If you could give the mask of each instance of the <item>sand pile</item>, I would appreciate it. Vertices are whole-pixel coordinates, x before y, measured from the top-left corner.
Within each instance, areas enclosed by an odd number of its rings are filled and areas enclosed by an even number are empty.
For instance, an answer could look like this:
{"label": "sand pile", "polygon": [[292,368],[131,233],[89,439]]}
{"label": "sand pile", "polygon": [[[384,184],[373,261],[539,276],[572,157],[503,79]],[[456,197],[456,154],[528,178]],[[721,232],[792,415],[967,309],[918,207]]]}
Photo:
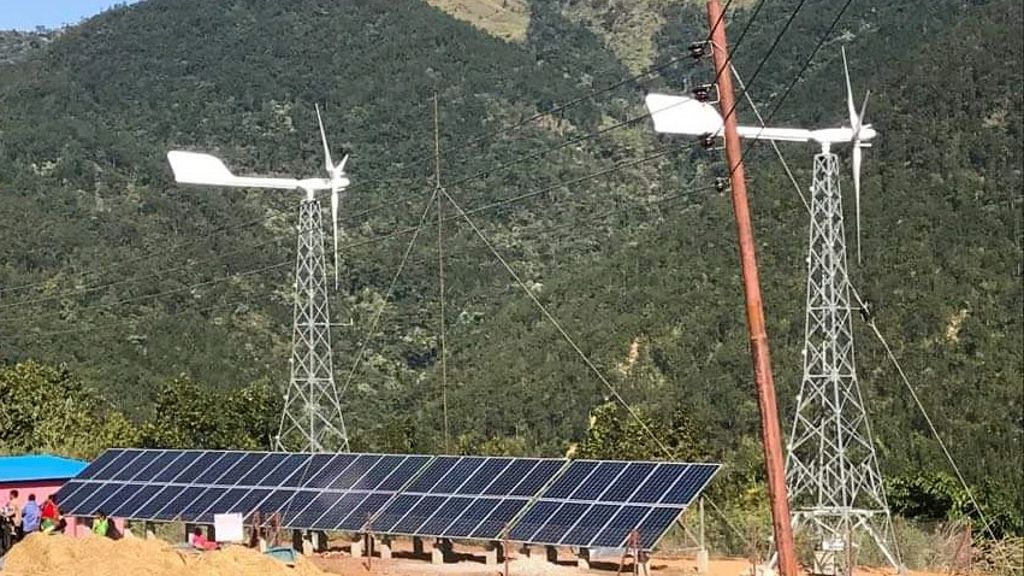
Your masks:
{"label": "sand pile", "polygon": [[291,567],[251,549],[238,546],[232,546],[219,551],[199,553],[175,549],[166,542],[127,537],[117,541],[96,537],[70,538],[60,535],[33,533],[11,549],[5,558],[3,576],[47,576],[55,574],[73,574],[77,576],[100,576],[121,575],[144,576],[231,576],[244,575],[321,576],[325,574],[304,558],[300,558],[295,567]]}

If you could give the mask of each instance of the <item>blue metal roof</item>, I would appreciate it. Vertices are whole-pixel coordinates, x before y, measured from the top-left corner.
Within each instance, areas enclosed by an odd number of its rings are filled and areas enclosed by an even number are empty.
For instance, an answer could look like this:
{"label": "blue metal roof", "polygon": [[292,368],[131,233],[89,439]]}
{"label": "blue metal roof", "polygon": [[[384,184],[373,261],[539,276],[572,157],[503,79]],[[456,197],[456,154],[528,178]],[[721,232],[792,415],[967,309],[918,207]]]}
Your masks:
{"label": "blue metal roof", "polygon": [[0,456],[0,482],[17,482],[56,479],[68,479],[76,476],[88,466],[88,462],[49,455],[26,455],[22,456]]}

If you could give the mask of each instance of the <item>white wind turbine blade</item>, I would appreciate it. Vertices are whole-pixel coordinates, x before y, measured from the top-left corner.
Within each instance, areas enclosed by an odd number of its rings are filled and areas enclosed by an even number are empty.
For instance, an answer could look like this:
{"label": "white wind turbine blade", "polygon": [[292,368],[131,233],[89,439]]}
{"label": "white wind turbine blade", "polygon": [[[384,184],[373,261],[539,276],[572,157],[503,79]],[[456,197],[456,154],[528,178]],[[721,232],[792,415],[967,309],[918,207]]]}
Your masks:
{"label": "white wind turbine blade", "polygon": [[332,175],[334,167],[332,162],[324,127],[318,103],[315,105],[316,113],[320,130],[325,157],[325,168],[329,175]]}
{"label": "white wind turbine blade", "polygon": [[853,177],[854,181],[855,197],[856,237],[856,243],[858,264],[860,264],[862,259],[861,254],[861,217],[860,194],[862,156],[863,152],[859,142],[855,142],[852,151]]}
{"label": "white wind turbine blade", "polygon": [[344,166],[348,159],[347,154],[338,165],[334,174],[332,174],[331,201],[331,207],[333,230],[334,258],[334,266],[336,285],[336,289],[339,284],[338,249],[339,238],[338,231],[339,196],[340,190],[348,184],[348,180],[343,175]]}
{"label": "white wind turbine blade", "polygon": [[167,156],[177,183],[189,184],[247,188],[260,188],[293,190],[300,187],[300,182],[292,178],[240,177],[232,174],[220,159],[208,154],[180,151],[170,151]]}
{"label": "white wind turbine blade", "polygon": [[859,130],[859,118],[855,106],[852,93],[852,89],[845,51],[845,47],[842,47],[842,54],[847,92],[847,102],[850,125],[855,133]]}

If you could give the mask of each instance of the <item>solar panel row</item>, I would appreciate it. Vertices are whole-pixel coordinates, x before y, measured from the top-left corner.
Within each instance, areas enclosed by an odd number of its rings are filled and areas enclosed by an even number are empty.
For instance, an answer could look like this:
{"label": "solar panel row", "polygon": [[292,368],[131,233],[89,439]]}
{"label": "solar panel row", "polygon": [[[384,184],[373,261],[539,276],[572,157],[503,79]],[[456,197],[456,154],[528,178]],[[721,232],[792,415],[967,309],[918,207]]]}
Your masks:
{"label": "solar panel row", "polygon": [[587,547],[621,547],[630,531],[639,529],[643,548],[652,548],[672,523],[710,481],[718,465],[494,457],[357,454],[314,454],[165,450],[109,450],[60,490],[61,505],[69,516],[92,516],[100,509],[112,516],[151,521],[211,522],[215,513],[242,512],[248,522],[255,513],[281,513],[281,526],[289,528],[487,540],[508,539],[519,542]]}

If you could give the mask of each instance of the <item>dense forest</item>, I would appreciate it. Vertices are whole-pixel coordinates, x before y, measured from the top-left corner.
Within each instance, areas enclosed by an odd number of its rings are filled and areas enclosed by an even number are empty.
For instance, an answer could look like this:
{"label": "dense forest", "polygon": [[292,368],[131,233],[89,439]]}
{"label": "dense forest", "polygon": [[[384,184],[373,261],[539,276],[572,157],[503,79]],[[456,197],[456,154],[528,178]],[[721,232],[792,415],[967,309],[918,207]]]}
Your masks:
{"label": "dense forest", "polygon": [[[231,0],[149,0],[102,14],[13,56],[0,71],[0,450],[52,450],[88,455],[110,445],[257,447],[268,444],[287,377],[297,194],[177,187],[164,158],[171,147],[216,152],[240,173],[320,175],[322,160],[313,105],[321,102],[336,155],[349,152],[352,185],[343,202],[339,289],[332,294],[335,365],[354,449],[432,452],[443,450],[439,331],[438,237],[445,256],[447,403],[453,451],[660,457],[610,401],[610,392],[551,326],[450,203],[444,203],[440,235],[434,211],[413,235],[433,190],[433,94],[440,100],[442,183],[615,388],[684,456],[726,462],[719,494],[735,506],[761,485],[758,432],[730,200],[712,185],[723,172],[722,154],[693,142],[656,136],[642,115],[645,90],[685,91],[714,77],[709,62],[690,60],[685,47],[706,34],[705,16],[695,2],[638,2],[658,16],[640,19],[629,2],[529,2],[526,34],[492,35],[419,0]],[[851,259],[852,283],[873,304],[878,323],[966,476],[1003,532],[1022,532],[1024,293],[1022,289],[1022,7],[1014,0],[863,0],[852,5],[801,76],[797,74],[841,7],[825,0],[737,2],[728,19],[738,69],[760,109],[780,124],[831,125],[846,118],[840,46],[849,52],[855,92],[872,91],[866,117],[882,135],[865,156],[862,265]],[[781,415],[788,424],[801,371],[807,212],[770,149],[754,147],[746,155]],[[968,512],[945,458],[873,332],[857,323],[859,377],[897,510],[923,518]],[[811,149],[784,148],[798,181],[809,183]],[[388,289],[412,239],[410,256],[390,295]],[[370,333],[374,315],[387,300],[378,331]],[[737,112],[746,124],[755,120],[746,103]],[[658,71],[622,82],[653,63]]]}

